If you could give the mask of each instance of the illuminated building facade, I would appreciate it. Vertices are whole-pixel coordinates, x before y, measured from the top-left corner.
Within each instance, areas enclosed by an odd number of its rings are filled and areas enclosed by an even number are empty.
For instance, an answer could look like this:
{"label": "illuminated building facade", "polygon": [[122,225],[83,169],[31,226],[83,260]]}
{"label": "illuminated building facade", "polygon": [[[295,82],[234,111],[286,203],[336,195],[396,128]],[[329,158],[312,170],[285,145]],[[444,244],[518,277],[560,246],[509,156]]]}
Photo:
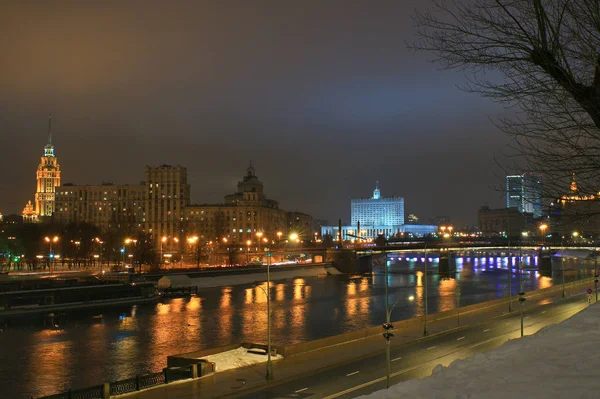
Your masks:
{"label": "illuminated building facade", "polygon": [[180,166],[162,165],[160,166],[146,166],[146,189],[147,187],[145,206],[146,217],[144,230],[151,235],[157,242],[161,237],[176,238],[182,242],[184,233],[183,229],[185,208],[190,204],[190,186],[187,182],[187,168]]}
{"label": "illuminated building facade", "polygon": [[584,193],[580,192],[576,179],[575,174],[573,174],[570,186],[570,192],[561,196],[556,202],[551,204],[551,223],[550,232],[556,232],[570,238],[575,231],[582,236],[587,235],[592,235],[597,236],[600,232],[600,192],[594,193]]}
{"label": "illuminated building facade", "polygon": [[351,224],[356,226],[359,222],[361,225],[380,226],[399,226],[404,224],[404,199],[401,197],[396,197],[382,198],[377,183],[372,198],[360,198],[351,200]]}
{"label": "illuminated building facade", "polygon": [[[56,187],[60,185],[61,172],[59,164],[54,152],[54,147],[52,143],[52,139],[51,118],[49,118],[48,131],[48,142],[44,149],[44,155],[42,156],[36,172],[36,179],[37,183],[35,197],[35,210],[36,216],[30,213],[30,209],[26,206],[23,214],[24,220],[26,217],[28,222],[43,220],[51,217],[55,209],[55,195]],[[25,211],[28,212],[26,216]]]}
{"label": "illuminated building facade", "polygon": [[22,214],[23,222],[26,223],[34,223],[38,222],[38,216],[31,201],[28,201],[28,202],[24,208]]}
{"label": "illuminated building facade", "polygon": [[[225,238],[230,242],[244,244],[248,239],[255,243],[257,239],[278,240],[278,231],[284,239],[292,232],[297,233],[303,240],[311,237],[312,216],[297,212],[290,212],[280,209],[277,201],[269,199],[265,196],[263,183],[257,177],[254,169],[251,164],[247,169],[246,174],[237,186],[237,192],[224,196],[224,203],[218,204],[191,205],[185,209],[185,230],[190,234],[202,236],[207,240],[219,240]],[[257,233],[262,233],[262,238],[257,237]]]}
{"label": "illuminated building facade", "polygon": [[121,229],[129,232],[143,229],[145,221],[145,215],[146,185],[114,185],[110,183],[94,186],[90,185],[78,186],[71,184],[66,184],[57,188],[56,195],[56,207],[54,215],[54,221],[64,224],[86,222],[94,225],[104,231],[112,229]]}
{"label": "illuminated building facade", "polygon": [[[419,225],[415,224],[405,225],[404,220],[404,198],[400,197],[382,197],[377,183],[371,198],[360,198],[351,200],[351,226],[342,226],[341,236],[342,240],[346,241],[365,240],[372,240],[381,235],[387,238],[395,234],[402,233],[411,233],[417,236],[421,236],[434,233],[438,231],[438,227],[434,225]],[[321,226],[321,233],[322,237],[328,235],[337,240],[340,236],[339,226]]]}
{"label": "illuminated building facade", "polygon": [[521,213],[529,213],[533,214],[534,218],[540,218],[543,214],[542,190],[543,186],[542,176],[531,172],[527,172],[521,175],[514,175],[506,176],[506,208],[516,208]]}

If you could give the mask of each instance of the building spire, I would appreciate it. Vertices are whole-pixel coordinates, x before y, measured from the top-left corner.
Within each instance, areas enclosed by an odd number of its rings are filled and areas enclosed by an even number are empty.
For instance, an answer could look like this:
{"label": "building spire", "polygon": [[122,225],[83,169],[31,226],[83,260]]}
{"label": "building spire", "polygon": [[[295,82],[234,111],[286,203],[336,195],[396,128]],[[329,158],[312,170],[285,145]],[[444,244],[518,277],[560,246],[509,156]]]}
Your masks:
{"label": "building spire", "polygon": [[378,185],[378,181],[376,181],[376,187],[373,193],[373,199],[380,199],[380,191]]}
{"label": "building spire", "polygon": [[54,148],[52,144],[52,140],[51,119],[51,115],[49,115],[48,122],[48,142],[44,148],[44,156],[47,157],[54,157]]}
{"label": "building spire", "polygon": [[249,167],[247,169],[247,175],[248,177],[252,177],[255,176],[255,170],[252,164],[252,161],[249,162]]}
{"label": "building spire", "polygon": [[49,114],[48,123],[48,144],[51,145],[52,145],[52,138],[51,121],[51,114]]}

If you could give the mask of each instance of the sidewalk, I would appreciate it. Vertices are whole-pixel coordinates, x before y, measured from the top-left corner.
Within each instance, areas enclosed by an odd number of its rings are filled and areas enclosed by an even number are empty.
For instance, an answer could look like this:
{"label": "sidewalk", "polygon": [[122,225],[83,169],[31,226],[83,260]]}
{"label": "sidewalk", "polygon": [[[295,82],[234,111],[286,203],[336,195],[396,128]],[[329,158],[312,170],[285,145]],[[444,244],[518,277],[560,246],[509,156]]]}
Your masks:
{"label": "sidewalk", "polygon": [[[378,352],[385,351],[385,341],[379,333],[367,338],[356,340],[303,353],[273,363],[274,381],[267,382],[265,378],[266,363],[213,374],[194,380],[186,380],[171,384],[158,386],[148,390],[124,395],[123,397],[139,399],[174,399],[215,398],[239,394],[268,384],[275,385],[297,378],[304,374],[311,374],[316,371]],[[460,314],[460,327],[480,323],[496,317],[500,317],[508,313],[508,299],[503,302],[496,301],[490,306],[485,306]],[[428,339],[423,337],[423,318],[417,318],[395,323],[396,335],[392,340],[393,348],[419,339]],[[524,309],[529,309],[554,302],[563,298],[561,285],[542,292],[532,292],[526,295],[527,300],[524,304]],[[458,328],[458,319],[454,310],[450,316],[446,311],[444,316],[437,318],[432,314],[428,324],[429,336],[453,330]],[[585,290],[586,284],[590,285],[587,281],[582,284],[567,284],[566,297],[579,294]],[[513,297],[513,314],[519,311],[518,295]]]}

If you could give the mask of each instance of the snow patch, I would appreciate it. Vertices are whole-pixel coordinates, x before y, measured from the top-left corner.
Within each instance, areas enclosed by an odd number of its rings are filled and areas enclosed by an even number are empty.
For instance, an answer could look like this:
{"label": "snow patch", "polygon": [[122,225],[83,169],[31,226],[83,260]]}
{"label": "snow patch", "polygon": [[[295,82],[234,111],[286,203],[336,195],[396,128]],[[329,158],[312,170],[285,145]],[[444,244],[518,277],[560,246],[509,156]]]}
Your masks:
{"label": "snow patch", "polygon": [[489,398],[493,399],[516,398],[596,398],[600,396],[600,377],[597,371],[600,367],[600,358],[597,354],[600,343],[600,306],[593,305],[558,325],[548,326],[534,335],[512,340],[489,352],[478,353],[469,358],[455,361],[447,367],[439,365],[434,368],[432,375],[420,380],[411,380],[394,385],[390,389],[378,391],[360,398],[366,399],[419,398],[454,399],[461,398]]}
{"label": "snow patch", "polygon": [[[202,359],[215,363],[215,372],[220,372],[231,369],[243,367],[259,363],[266,363],[267,359],[266,350],[263,354],[249,353],[247,348],[241,347],[236,349],[219,353],[217,354],[204,357]],[[283,359],[284,356],[278,355],[276,356],[271,356],[272,361]]]}

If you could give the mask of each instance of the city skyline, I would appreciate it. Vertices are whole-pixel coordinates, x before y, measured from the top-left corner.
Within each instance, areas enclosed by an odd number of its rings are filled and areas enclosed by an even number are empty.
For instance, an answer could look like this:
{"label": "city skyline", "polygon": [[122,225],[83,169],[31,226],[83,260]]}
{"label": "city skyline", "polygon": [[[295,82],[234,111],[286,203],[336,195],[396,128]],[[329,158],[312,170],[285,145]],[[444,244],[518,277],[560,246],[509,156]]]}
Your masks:
{"label": "city skyline", "polygon": [[[0,160],[0,167],[9,172],[0,183],[0,210],[6,214],[20,212],[31,194],[32,167],[44,142],[47,114],[53,114],[54,144],[60,149],[61,167],[70,171],[62,180],[80,184],[108,180],[118,183],[135,181],[140,164],[179,164],[188,166],[195,197],[212,203],[235,187],[238,172],[251,158],[271,185],[271,194],[292,209],[300,209],[320,219],[334,220],[351,214],[347,200],[369,191],[376,179],[412,204],[406,211],[426,220],[437,215],[451,215],[458,224],[474,224],[480,205],[501,206],[504,192],[489,187],[502,184],[502,175],[493,158],[508,140],[489,120],[505,113],[501,107],[456,88],[465,81],[459,73],[440,71],[421,54],[415,55],[403,45],[415,38],[408,10],[425,3],[412,1],[349,5],[340,2],[287,5],[265,2],[269,12],[241,3],[233,10],[219,3],[188,3],[180,8],[151,2],[142,9],[129,4],[75,5],[63,3],[29,8],[17,3],[2,7],[8,22],[0,27],[3,36],[19,38],[6,46],[0,98],[3,109],[1,146],[19,151],[8,151]],[[104,30],[107,17],[111,22],[111,32]],[[223,27],[232,25],[238,27],[234,34]]]}

